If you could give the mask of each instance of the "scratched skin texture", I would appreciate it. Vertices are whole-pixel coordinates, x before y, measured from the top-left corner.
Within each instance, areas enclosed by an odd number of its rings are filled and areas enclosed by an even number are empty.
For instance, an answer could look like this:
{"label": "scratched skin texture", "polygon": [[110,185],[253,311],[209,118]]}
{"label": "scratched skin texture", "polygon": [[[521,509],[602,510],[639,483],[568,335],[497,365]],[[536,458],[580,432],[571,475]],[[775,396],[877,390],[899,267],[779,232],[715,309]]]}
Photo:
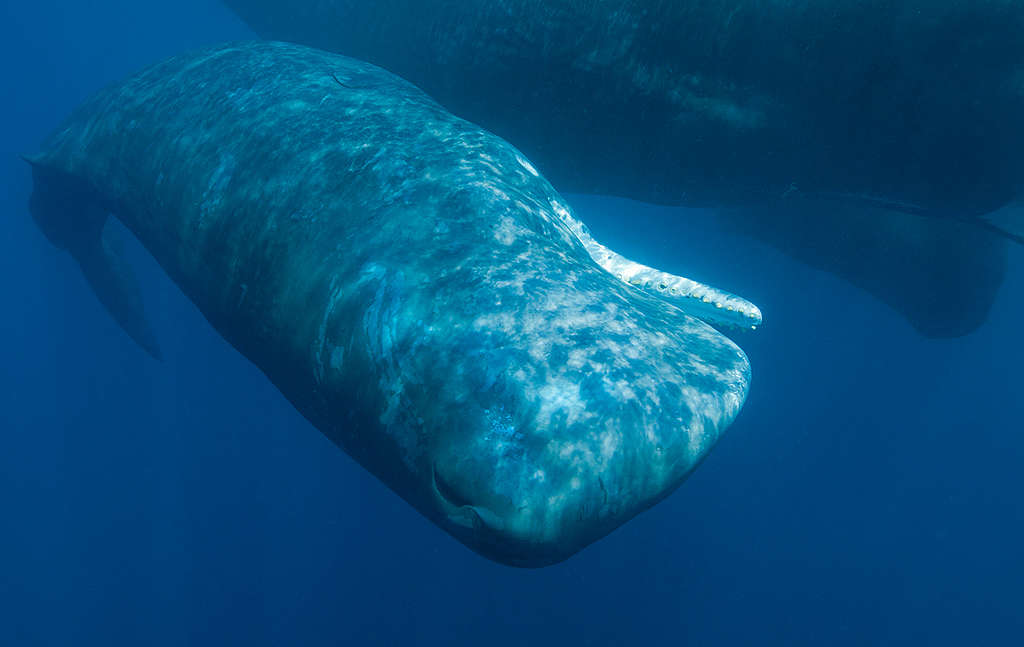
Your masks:
{"label": "scratched skin texture", "polygon": [[743,404],[751,376],[746,356],[726,337],[656,296],[639,291],[599,268],[557,213],[569,207],[514,147],[448,112],[416,88],[377,67],[335,54],[279,43],[233,43],[170,59],[100,93],[83,104],[43,145],[36,167],[87,189],[87,197],[122,219],[224,338],[259,367],[316,427],[440,527],[488,558],[512,565],[541,566],[564,559],[669,494],[703,458]]}
{"label": "scratched skin texture", "polygon": [[922,334],[939,338],[967,334],[985,320],[1004,274],[1005,241],[983,231],[971,232],[956,220],[982,228],[992,224],[1024,241],[1024,210],[1007,222],[988,215],[1022,194],[1024,155],[1024,3],[1014,0],[399,0],[223,0],[262,35],[336,51],[378,64],[422,87],[445,107],[515,143],[561,191],[618,195],[655,203],[737,208],[728,217],[739,233],[759,238],[801,260],[844,277],[900,311]]}

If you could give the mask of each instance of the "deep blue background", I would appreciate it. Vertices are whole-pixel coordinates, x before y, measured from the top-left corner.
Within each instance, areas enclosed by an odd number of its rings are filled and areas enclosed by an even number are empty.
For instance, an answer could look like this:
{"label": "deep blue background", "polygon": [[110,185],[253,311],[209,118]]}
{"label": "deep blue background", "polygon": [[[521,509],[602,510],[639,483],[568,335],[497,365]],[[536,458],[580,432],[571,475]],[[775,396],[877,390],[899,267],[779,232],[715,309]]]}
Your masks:
{"label": "deep blue background", "polygon": [[923,341],[894,313],[833,277],[799,266],[765,247],[718,232],[708,214],[585,196],[569,196],[580,216],[621,253],[743,294],[761,305],[768,323],[761,332],[739,338],[754,363],[755,379],[747,407],[709,459],[675,495],[562,565],[536,571],[514,570],[480,559],[429,523],[330,444],[292,409],[259,372],[220,339],[139,247],[131,248],[147,287],[147,304],[168,360],[155,364],[132,345],[95,301],[70,258],[49,247],[26,213],[30,174],[15,153],[28,152],[86,95],[150,62],[200,44],[251,35],[214,0],[138,1],[4,0],[0,8],[0,219],[0,645],[823,645],[1015,645],[1024,643],[1024,460],[1021,320],[1024,315],[1024,248],[1011,250],[1010,272],[989,322],[969,338]]}

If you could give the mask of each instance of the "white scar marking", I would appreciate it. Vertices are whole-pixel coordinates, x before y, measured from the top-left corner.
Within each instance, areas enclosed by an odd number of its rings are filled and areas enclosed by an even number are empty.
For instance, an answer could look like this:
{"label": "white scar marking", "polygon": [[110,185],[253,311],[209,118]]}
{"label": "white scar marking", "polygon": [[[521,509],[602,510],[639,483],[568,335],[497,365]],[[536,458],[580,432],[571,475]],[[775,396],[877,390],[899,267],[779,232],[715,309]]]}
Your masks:
{"label": "white scar marking", "polygon": [[539,173],[531,163],[527,160],[521,156],[517,155],[516,157],[518,162],[529,172],[534,176],[539,177]]}

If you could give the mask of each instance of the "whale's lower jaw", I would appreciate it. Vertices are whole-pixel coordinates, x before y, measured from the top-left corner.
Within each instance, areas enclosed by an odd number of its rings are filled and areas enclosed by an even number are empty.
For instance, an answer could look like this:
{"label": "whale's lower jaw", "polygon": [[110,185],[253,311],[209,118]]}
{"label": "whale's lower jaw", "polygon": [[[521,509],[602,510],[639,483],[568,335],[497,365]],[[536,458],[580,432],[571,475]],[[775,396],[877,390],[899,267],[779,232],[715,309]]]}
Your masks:
{"label": "whale's lower jaw", "polygon": [[417,505],[425,515],[471,550],[488,559],[507,566],[522,568],[541,568],[567,560],[672,493],[678,487],[699,461],[676,466],[666,483],[640,491],[630,491],[635,487],[642,488],[635,475],[612,469],[590,474],[597,486],[589,490],[572,479],[560,487],[535,488],[523,483],[502,483],[494,476],[501,470],[485,460],[478,464],[489,476],[482,478],[475,472],[445,474],[444,468],[435,464],[430,472],[429,497]]}
{"label": "whale's lower jaw", "polygon": [[493,511],[483,506],[467,504],[457,505],[443,495],[435,483],[435,495],[443,514],[439,524],[462,543],[485,558],[509,566],[527,568],[539,568],[563,561],[576,553],[578,549],[558,541],[543,541],[539,539],[531,539],[523,533],[513,533],[506,520]]}
{"label": "whale's lower jaw", "polygon": [[[543,529],[533,532],[517,529],[510,521],[484,506],[465,503],[458,505],[446,497],[435,480],[434,489],[435,496],[443,515],[439,524],[462,543],[485,558],[509,566],[523,568],[539,568],[562,562],[576,553],[584,546],[574,537],[562,536],[556,531],[547,531]],[[606,532],[602,532],[585,543],[596,540]]]}
{"label": "whale's lower jaw", "polygon": [[[473,551],[490,560],[507,566],[519,568],[540,568],[563,562],[606,535],[649,506],[632,508],[627,517],[606,519],[598,524],[590,520],[585,523],[536,528],[527,527],[517,528],[514,523],[484,507],[467,505],[459,508],[449,508],[444,518],[439,523],[447,532]],[[559,516],[548,511],[544,516]]]}

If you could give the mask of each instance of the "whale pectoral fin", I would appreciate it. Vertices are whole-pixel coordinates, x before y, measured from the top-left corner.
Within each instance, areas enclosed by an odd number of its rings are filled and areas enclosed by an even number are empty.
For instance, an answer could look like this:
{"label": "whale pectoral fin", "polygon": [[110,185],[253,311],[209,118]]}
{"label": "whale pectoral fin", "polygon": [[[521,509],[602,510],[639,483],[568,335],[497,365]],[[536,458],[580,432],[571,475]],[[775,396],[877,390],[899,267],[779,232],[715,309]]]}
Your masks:
{"label": "whale pectoral fin", "polygon": [[1020,244],[1024,244],[1024,198],[1020,198],[1005,205],[1001,208],[980,217],[980,219],[989,229]]}
{"label": "whale pectoral fin", "polygon": [[141,288],[130,264],[125,261],[117,234],[109,223],[107,213],[84,184],[64,174],[47,168],[37,160],[25,158],[32,166],[34,186],[29,205],[33,218],[46,237],[57,247],[68,251],[78,263],[86,280],[101,303],[127,334],[147,353],[159,361],[162,357],[156,337],[145,315]]}
{"label": "whale pectoral fin", "polygon": [[145,351],[156,360],[163,360],[156,336],[145,314],[141,287],[133,270],[122,254],[122,242],[109,222],[103,228],[99,244],[90,247],[91,254],[76,257],[87,281],[102,304],[127,334]]}
{"label": "whale pectoral fin", "polygon": [[810,266],[835,275],[860,288],[902,315],[920,334],[933,338],[958,337],[972,332],[986,320],[1006,271],[1007,243],[1003,238],[965,220],[917,215],[895,210],[846,204],[833,200],[795,199],[782,204],[760,208],[720,209],[720,221],[731,231],[757,239]]}

